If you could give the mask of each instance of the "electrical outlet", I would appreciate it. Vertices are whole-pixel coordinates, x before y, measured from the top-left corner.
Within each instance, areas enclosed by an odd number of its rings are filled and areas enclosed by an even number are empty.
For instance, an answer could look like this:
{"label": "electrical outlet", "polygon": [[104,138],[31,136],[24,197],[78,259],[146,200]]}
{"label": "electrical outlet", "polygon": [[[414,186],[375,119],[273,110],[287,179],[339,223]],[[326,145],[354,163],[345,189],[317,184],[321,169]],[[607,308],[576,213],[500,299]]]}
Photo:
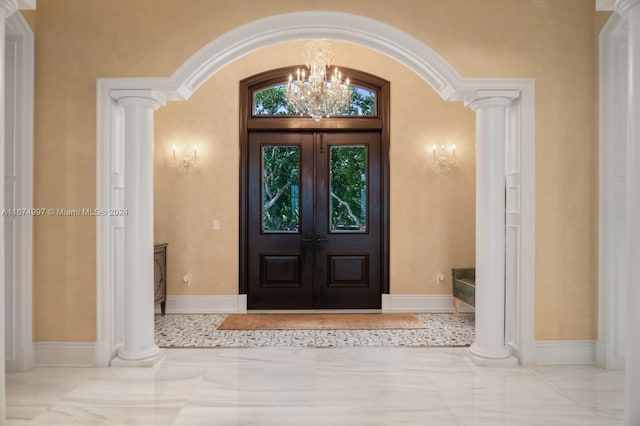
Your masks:
{"label": "electrical outlet", "polygon": [[185,286],[190,286],[191,284],[191,280],[192,278],[190,274],[184,274],[183,277],[183,282]]}
{"label": "electrical outlet", "polygon": [[439,285],[443,285],[445,281],[445,274],[441,272],[436,275],[436,283]]}
{"label": "electrical outlet", "polygon": [[213,220],[213,230],[220,230],[220,221],[218,220]]}

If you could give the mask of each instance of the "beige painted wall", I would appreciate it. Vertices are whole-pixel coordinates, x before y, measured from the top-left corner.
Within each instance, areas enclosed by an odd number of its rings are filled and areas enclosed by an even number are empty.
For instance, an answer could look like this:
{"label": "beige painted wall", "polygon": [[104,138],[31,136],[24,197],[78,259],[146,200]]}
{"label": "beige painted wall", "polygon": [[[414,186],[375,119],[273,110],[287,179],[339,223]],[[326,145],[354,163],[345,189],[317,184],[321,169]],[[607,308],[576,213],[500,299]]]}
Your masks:
{"label": "beige painted wall", "polygon": [[[595,72],[594,3],[588,0],[553,0],[404,0],[396,3],[383,0],[325,0],[322,8],[360,14],[386,22],[414,35],[436,50],[465,77],[524,77],[536,79],[537,246],[536,263],[536,338],[541,339],[588,339],[596,336],[596,314],[597,174],[596,138],[593,124],[596,85]],[[95,208],[96,120],[95,82],[97,77],[167,76],[207,42],[239,25],[265,16],[308,8],[308,3],[282,0],[236,2],[185,0],[58,0],[38,2],[36,37],[35,202],[37,207]],[[42,217],[34,220],[34,338],[38,341],[91,341],[95,339],[95,221],[89,218]],[[448,181],[419,168],[419,159],[410,155],[418,151],[422,139],[411,137],[401,140],[396,127],[397,141],[392,141],[392,164],[408,163],[406,169],[415,171],[419,179],[403,175],[403,170],[393,170],[392,291],[430,291],[428,271],[419,283],[395,281],[420,276],[419,265],[435,253],[433,269],[441,269],[458,249],[435,247],[448,240],[439,235],[429,235],[425,217],[440,221],[447,214],[427,203],[431,196],[451,190],[462,175]],[[184,119],[202,122],[197,126],[209,151],[202,153],[220,172],[229,173],[230,159],[223,164],[215,155],[233,153],[226,148],[236,142],[221,123],[234,114],[222,112],[219,102],[201,99],[203,105],[210,101],[210,113]],[[407,92],[415,96],[411,100],[395,99],[392,108],[392,125],[398,126],[403,113],[415,114],[423,122],[438,114],[470,116],[452,106],[437,105],[421,82]],[[206,238],[232,240],[230,234],[237,219],[231,209],[204,211],[193,209],[180,213],[193,221],[194,228],[207,230],[211,217],[222,219],[224,228],[217,236],[206,232]],[[395,91],[415,78],[400,70],[344,63],[385,77],[388,72]],[[399,184],[404,181],[425,182],[424,204],[412,210],[405,204],[412,199]],[[158,125],[167,139],[183,135],[171,135],[171,123],[180,121],[168,113],[189,105],[158,111]],[[425,133],[424,139],[444,134],[468,140],[470,130],[437,126]],[[218,207],[235,196],[202,186],[199,192]],[[432,240],[420,241],[407,237],[402,220],[418,222],[419,232]],[[222,293],[232,291],[233,282],[211,282]],[[205,98],[206,90],[214,90],[219,75],[194,96]],[[253,73],[251,64],[235,65],[237,72]],[[188,185],[201,185],[211,177],[205,174]],[[217,269],[227,275],[236,265],[224,264]],[[224,253],[237,250],[235,246],[216,249]],[[229,99],[223,107],[232,110],[235,99]],[[471,161],[473,154],[461,152],[462,159]],[[198,277],[189,291],[199,292]],[[193,258],[217,255],[193,253]],[[471,162],[460,173],[471,172]],[[206,120],[216,125],[213,134]]]}
{"label": "beige painted wall", "polygon": [[[377,74],[391,82],[391,146],[390,150],[391,186],[391,253],[390,274],[391,292],[398,294],[451,293],[450,267],[474,265],[475,221],[474,113],[459,103],[445,103],[426,83],[405,67],[382,55],[355,45],[333,42],[336,64]],[[239,80],[266,70],[300,63],[304,42],[295,42],[264,49],[238,60],[214,76],[188,102],[175,102],[156,112],[155,183],[155,216],[156,242],[169,242],[168,277],[170,294],[238,294],[238,191],[239,138],[238,127]],[[442,175],[432,167],[430,147],[435,143],[457,144],[458,167]],[[195,173],[186,174],[171,166],[172,148],[176,144],[179,150],[184,143],[198,146],[200,165]],[[437,272],[446,273],[446,285],[436,285]],[[186,287],[181,278],[186,272],[192,276],[191,286]],[[213,218],[221,220],[221,231],[212,231]]]}

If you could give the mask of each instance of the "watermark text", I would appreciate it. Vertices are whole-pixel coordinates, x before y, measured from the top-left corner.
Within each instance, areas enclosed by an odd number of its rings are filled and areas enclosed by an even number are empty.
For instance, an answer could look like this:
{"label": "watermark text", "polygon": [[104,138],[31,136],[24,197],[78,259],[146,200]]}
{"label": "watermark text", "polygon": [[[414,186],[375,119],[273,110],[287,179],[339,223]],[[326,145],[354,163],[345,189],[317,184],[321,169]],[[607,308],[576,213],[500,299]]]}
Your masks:
{"label": "watermark text", "polygon": [[102,208],[79,208],[75,209],[61,208],[5,208],[1,210],[1,215],[6,217],[7,216],[19,217],[28,216],[32,217],[49,216],[63,217],[76,216],[81,217],[120,216],[128,216],[128,209],[118,209],[110,208],[106,209]]}

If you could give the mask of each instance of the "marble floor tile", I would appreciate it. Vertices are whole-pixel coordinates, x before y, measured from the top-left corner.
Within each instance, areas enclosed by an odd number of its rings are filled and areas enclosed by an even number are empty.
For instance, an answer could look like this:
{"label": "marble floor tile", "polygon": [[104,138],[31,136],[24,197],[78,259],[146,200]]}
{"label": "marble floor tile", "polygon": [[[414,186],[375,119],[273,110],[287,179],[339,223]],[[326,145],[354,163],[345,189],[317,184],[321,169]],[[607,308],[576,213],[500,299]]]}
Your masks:
{"label": "marble floor tile", "polygon": [[[468,359],[465,348],[389,347],[356,347],[350,346],[322,347],[268,347],[168,349],[165,360],[151,368],[37,368],[25,373],[7,373],[7,395],[8,425],[91,425],[337,425],[341,426],[360,425],[518,425],[620,425],[623,418],[624,382],[622,373],[588,366],[478,367]],[[337,342],[358,339],[357,333],[335,333],[330,336]],[[291,334],[277,335],[276,340],[288,342]],[[307,340],[318,337],[308,332]]]}
{"label": "marble floor tile", "polygon": [[169,426],[173,425],[179,413],[182,409],[181,407],[163,408],[164,407],[114,406],[103,406],[93,407],[79,406],[55,406],[41,415],[30,424],[37,425],[135,425],[162,426]]}
{"label": "marble floor tile", "polygon": [[454,426],[459,425],[447,410],[442,408],[437,410],[416,409],[411,411],[399,410],[392,412],[377,407],[369,407],[365,409],[325,406],[311,406],[307,407],[279,407],[255,408],[239,410],[234,408],[186,407],[176,419],[173,426],[187,426],[234,425],[309,426],[383,426],[406,425],[425,425]]}
{"label": "marble floor tile", "polygon": [[94,369],[81,369],[61,367],[62,368],[42,368],[25,372],[17,376],[9,372],[6,376],[6,386],[13,391],[7,394],[7,417],[13,420],[29,421],[48,409],[52,405],[95,374]]}

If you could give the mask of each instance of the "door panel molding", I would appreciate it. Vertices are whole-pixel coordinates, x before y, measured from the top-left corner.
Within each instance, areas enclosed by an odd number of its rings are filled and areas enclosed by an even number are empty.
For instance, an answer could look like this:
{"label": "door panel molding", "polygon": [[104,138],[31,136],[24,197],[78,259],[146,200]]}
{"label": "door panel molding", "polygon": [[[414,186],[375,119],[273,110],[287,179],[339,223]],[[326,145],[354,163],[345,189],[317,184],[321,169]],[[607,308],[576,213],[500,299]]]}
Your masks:
{"label": "door panel molding", "polygon": [[599,123],[599,230],[598,243],[599,247],[598,262],[598,336],[596,348],[597,364],[606,369],[624,369],[626,356],[627,312],[627,288],[629,281],[627,274],[627,257],[625,252],[626,230],[626,194],[627,172],[626,162],[627,142],[628,43],[626,20],[619,15],[613,13],[599,35]]}
{"label": "door panel molding", "polygon": [[[29,25],[20,13],[14,13],[6,22],[6,80],[5,131],[5,155],[11,159],[7,161],[9,166],[5,172],[5,190],[13,191],[12,198],[13,204],[4,207],[33,208],[33,144],[34,76],[34,35]],[[8,220],[15,229],[12,241],[8,240],[3,244],[11,244],[13,249],[12,282],[6,281],[4,286],[11,286],[12,300],[7,300],[11,305],[11,317],[5,317],[5,337],[11,342],[12,350],[6,353],[5,366],[8,371],[27,371],[35,365],[35,350],[33,340],[33,216],[26,215]]]}
{"label": "door panel molding", "polygon": [[369,284],[369,258],[368,254],[363,254],[359,255],[353,254],[346,255],[328,254],[327,257],[329,261],[329,280],[327,284],[328,287],[367,287]]}
{"label": "door panel molding", "polygon": [[263,288],[301,288],[300,266],[300,257],[298,254],[284,255],[269,255],[261,254],[260,259],[261,269],[262,273],[260,279],[259,286]]}

